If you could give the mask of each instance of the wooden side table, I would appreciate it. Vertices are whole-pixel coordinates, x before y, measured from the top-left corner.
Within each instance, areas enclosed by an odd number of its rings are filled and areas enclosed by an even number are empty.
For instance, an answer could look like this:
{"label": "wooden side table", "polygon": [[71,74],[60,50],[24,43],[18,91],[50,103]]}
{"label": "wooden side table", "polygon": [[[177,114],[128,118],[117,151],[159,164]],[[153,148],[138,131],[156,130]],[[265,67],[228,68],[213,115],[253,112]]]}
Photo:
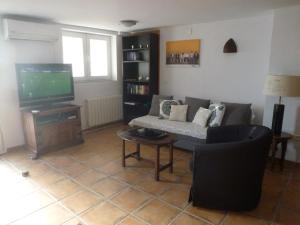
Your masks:
{"label": "wooden side table", "polygon": [[292,135],[288,133],[282,132],[282,134],[280,135],[273,135],[273,138],[271,148],[272,155],[271,160],[271,170],[275,169],[274,168],[275,162],[275,155],[278,149],[278,144],[281,144],[281,150],[280,167],[281,171],[282,171],[284,167],[284,163],[287,147],[288,142],[291,138],[292,140]]}

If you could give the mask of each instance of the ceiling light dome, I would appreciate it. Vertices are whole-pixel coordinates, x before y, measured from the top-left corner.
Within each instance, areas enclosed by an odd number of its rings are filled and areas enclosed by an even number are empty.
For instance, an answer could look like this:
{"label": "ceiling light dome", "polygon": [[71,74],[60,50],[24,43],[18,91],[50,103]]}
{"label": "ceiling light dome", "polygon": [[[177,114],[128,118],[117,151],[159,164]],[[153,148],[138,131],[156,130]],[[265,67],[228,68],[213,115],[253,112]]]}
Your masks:
{"label": "ceiling light dome", "polygon": [[126,27],[131,27],[137,24],[139,22],[135,20],[121,20],[120,23],[121,24]]}

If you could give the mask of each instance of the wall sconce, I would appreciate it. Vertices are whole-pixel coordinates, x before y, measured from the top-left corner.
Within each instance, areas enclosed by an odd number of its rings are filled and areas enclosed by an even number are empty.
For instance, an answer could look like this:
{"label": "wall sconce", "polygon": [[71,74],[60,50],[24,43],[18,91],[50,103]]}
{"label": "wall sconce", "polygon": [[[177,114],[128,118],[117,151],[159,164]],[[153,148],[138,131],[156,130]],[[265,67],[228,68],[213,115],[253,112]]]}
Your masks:
{"label": "wall sconce", "polygon": [[225,44],[223,49],[223,53],[237,53],[237,46],[234,40],[232,38],[228,40]]}

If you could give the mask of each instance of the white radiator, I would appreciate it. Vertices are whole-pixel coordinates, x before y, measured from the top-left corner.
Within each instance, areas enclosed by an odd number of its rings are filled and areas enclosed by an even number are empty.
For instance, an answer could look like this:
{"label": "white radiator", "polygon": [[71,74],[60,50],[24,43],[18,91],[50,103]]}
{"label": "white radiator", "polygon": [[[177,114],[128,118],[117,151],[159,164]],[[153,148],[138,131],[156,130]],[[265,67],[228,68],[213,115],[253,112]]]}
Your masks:
{"label": "white radiator", "polygon": [[116,96],[110,96],[97,98],[93,99],[89,99],[85,100],[85,110],[87,119],[87,123],[88,127],[92,127],[106,124],[117,121],[122,120],[123,116],[122,109],[122,98],[121,94]]}

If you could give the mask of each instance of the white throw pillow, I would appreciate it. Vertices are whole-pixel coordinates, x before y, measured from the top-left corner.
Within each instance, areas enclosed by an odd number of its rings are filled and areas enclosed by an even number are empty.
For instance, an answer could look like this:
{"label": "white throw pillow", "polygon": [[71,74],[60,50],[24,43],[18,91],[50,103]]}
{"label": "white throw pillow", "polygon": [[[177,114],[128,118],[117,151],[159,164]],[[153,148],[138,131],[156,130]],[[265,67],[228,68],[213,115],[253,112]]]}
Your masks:
{"label": "white throw pillow", "polygon": [[169,120],[185,122],[186,121],[188,105],[171,105],[171,109],[170,113]]}
{"label": "white throw pillow", "polygon": [[207,123],[212,113],[212,111],[208,109],[200,107],[197,112],[192,122],[201,126],[202,127],[207,127]]}
{"label": "white throw pillow", "polygon": [[160,103],[160,117],[163,117],[164,119],[168,119],[170,115],[171,107],[173,105],[180,105],[180,102],[176,100],[162,100]]}
{"label": "white throw pillow", "polygon": [[209,110],[212,111],[211,116],[208,122],[208,126],[210,127],[214,127],[221,126],[223,117],[225,113],[225,105],[220,103],[214,103],[209,106]]}

